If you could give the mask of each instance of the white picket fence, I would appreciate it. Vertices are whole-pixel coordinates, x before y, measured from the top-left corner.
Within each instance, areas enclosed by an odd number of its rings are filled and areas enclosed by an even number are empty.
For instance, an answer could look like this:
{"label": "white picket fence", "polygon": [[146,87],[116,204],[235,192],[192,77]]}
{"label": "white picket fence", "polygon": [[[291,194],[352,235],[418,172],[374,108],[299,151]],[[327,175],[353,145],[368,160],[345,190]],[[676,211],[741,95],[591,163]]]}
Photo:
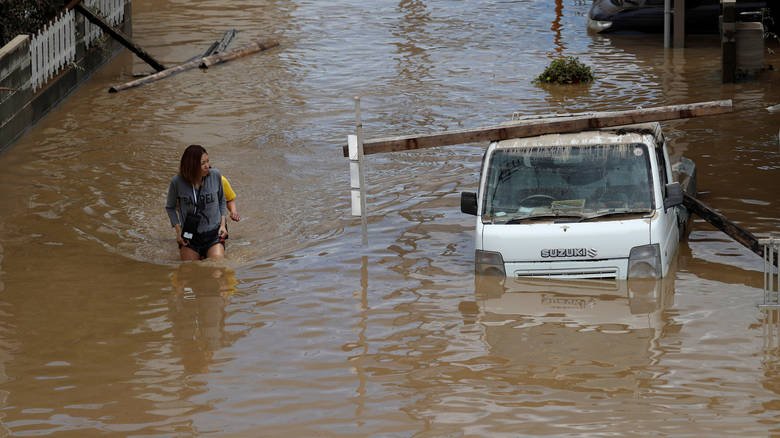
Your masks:
{"label": "white picket fence", "polygon": [[44,83],[58,72],[61,68],[74,60],[76,51],[75,32],[75,12],[71,10],[62,13],[50,24],[39,30],[37,34],[33,35],[30,42],[31,76],[33,91],[37,90]]}
{"label": "white picket fence", "polygon": [[[108,24],[115,27],[124,20],[125,0],[84,0],[84,5],[105,19]],[[88,48],[103,35],[103,31],[97,26],[88,21],[85,21],[85,37],[84,42]]]}
{"label": "white picket fence", "polygon": [[[30,43],[31,73],[31,84],[34,92],[68,64],[74,61],[76,52],[76,39],[75,10],[64,11],[49,24],[45,26],[32,36]],[[83,4],[105,18],[110,25],[116,27],[124,21],[125,0],[85,0]],[[85,29],[84,42],[87,47],[93,45],[103,34],[102,30],[85,19]]]}

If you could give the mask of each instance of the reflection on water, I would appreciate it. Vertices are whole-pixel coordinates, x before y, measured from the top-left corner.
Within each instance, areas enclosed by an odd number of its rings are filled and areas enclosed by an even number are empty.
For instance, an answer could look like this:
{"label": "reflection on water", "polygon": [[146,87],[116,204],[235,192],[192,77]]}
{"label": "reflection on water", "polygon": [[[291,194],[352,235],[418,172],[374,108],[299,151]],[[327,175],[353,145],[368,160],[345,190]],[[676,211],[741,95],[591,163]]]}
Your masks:
{"label": "reflection on water", "polygon": [[[680,249],[678,270],[660,284],[535,282],[474,289],[474,218],[458,212],[459,192],[476,189],[484,144],[371,156],[367,161],[368,245],[361,246],[360,221],[349,216],[348,168],[339,148],[354,127],[353,96],[360,95],[366,138],[502,123],[513,114],[624,109],[732,98],[738,111],[731,115],[663,123],[673,158],[684,154],[696,162],[702,199],[761,238],[780,233],[776,180],[780,180],[776,114],[763,108],[780,102],[780,72],[768,69],[757,80],[721,85],[718,37],[691,38],[685,50],[664,50],[661,35],[588,35],[584,23],[588,2],[527,0],[513,2],[398,0],[371,2],[164,0],[134,3],[134,39],[164,63],[174,64],[200,52],[229,28],[239,29],[234,47],[265,37],[279,40],[279,48],[203,71],[191,71],[114,95],[107,88],[149,68],[128,53],[121,53],[0,157],[0,422],[12,435],[295,436],[557,436],[568,435],[763,436],[780,431],[775,348],[766,345],[762,315],[755,306],[761,299],[761,260],[700,220]],[[232,225],[227,259],[181,265],[162,203],[184,145],[202,143],[236,190],[243,221]],[[539,87],[531,81],[557,55],[580,57],[596,74],[595,83],[567,88]],[[767,63],[780,66],[780,47],[770,42]]]}
{"label": "reflection on water", "polygon": [[554,37],[556,56],[563,56],[566,47],[562,40],[561,32],[563,27],[561,23],[562,14],[563,10],[563,0],[555,0],[555,13],[556,15],[551,27],[550,30],[554,32],[555,38]]}
{"label": "reflection on water", "polygon": [[[761,324],[763,343],[761,352],[762,356],[761,366],[763,373],[762,383],[763,387],[775,394],[780,394],[780,310],[776,309],[768,309],[763,311]],[[776,417],[780,412],[780,403],[777,399],[769,401],[762,404],[762,413],[773,413]],[[780,427],[777,426],[772,429],[772,433],[780,432]]]}
{"label": "reflection on water", "polygon": [[225,308],[236,287],[235,271],[228,269],[202,265],[195,263],[183,263],[172,275],[173,292],[168,296],[168,306],[173,334],[186,371],[190,373],[207,372],[215,351],[231,344],[236,336],[225,333]]}
{"label": "reflection on water", "polygon": [[554,379],[567,388],[586,388],[591,391],[636,391],[638,384],[637,377],[647,378],[647,367],[656,363],[662,353],[657,347],[669,321],[664,321],[664,310],[674,303],[674,278],[667,278],[661,281],[634,280],[629,282],[612,280],[577,281],[529,280],[509,279],[505,282],[499,282],[492,278],[477,277],[475,294],[478,314],[477,322],[483,325],[486,340],[493,354],[538,371],[532,378],[541,380]]}

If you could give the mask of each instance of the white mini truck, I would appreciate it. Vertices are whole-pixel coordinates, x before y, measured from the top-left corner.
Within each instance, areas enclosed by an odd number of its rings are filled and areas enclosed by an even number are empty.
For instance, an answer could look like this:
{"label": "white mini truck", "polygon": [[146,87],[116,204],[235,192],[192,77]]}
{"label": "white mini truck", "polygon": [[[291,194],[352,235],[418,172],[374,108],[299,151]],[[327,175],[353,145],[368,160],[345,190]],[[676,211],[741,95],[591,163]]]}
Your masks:
{"label": "white mini truck", "polygon": [[[655,122],[564,134],[552,134],[492,142],[483,156],[478,193],[464,191],[461,195],[461,212],[477,216],[475,242],[475,274],[514,277],[648,279],[666,277],[685,230],[689,212],[683,207],[683,187],[674,180],[665,141],[659,124]],[[686,169],[686,191],[695,190],[695,172],[691,161],[683,158]]]}

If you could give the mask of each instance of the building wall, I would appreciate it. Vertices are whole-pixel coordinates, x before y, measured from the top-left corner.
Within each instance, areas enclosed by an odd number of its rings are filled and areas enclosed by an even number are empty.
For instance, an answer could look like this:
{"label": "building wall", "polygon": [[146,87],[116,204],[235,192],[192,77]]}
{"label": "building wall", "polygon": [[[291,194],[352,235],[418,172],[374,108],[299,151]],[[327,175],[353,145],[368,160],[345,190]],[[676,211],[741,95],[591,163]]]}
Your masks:
{"label": "building wall", "polygon": [[[83,41],[85,18],[77,12],[76,17],[77,39],[75,67],[71,65],[67,66],[51,79],[40,89],[33,92],[31,80],[31,65],[29,49],[30,38],[27,34],[18,36],[0,50],[0,152],[11,145],[97,71],[124,47],[104,33],[100,44],[87,49]],[[132,2],[128,0],[125,5],[125,18],[120,28],[121,32],[128,36],[132,35]]]}

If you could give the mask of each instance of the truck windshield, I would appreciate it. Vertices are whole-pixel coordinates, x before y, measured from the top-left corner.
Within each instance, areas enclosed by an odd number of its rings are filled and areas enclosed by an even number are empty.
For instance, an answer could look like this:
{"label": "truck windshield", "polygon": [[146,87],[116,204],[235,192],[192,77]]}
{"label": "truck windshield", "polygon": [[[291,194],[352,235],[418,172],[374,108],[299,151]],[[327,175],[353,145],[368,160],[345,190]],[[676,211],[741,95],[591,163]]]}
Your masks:
{"label": "truck windshield", "polygon": [[487,182],[483,220],[489,222],[508,222],[515,223],[534,220],[550,220],[559,217],[583,220],[601,217],[607,218],[648,213],[654,208],[652,184],[648,148],[645,144],[635,143],[631,144],[609,144],[578,146],[558,146],[496,149],[492,155],[487,171]]}

